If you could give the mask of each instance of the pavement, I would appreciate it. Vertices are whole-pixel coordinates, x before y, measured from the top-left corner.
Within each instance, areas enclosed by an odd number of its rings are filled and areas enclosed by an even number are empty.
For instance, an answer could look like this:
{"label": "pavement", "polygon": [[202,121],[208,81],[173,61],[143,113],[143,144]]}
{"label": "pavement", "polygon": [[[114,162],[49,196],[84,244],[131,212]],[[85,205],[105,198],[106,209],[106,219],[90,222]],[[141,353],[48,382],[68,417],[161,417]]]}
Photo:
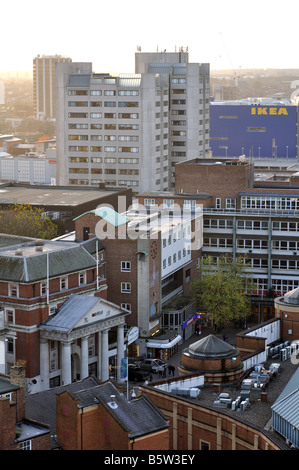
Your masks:
{"label": "pavement", "polygon": [[[223,335],[226,335],[228,339],[227,338],[228,343],[234,346],[236,345],[236,334],[244,330],[244,328],[238,328],[228,325],[222,329],[218,332],[215,332],[214,328],[210,327],[203,327],[200,335],[193,334],[181,344],[178,345],[178,351],[171,357],[167,361],[167,365],[173,365],[175,368],[174,377],[178,376],[178,364],[181,359],[183,350],[189,347],[190,345],[211,334],[223,340]],[[251,327],[255,325],[247,325],[247,327]]]}

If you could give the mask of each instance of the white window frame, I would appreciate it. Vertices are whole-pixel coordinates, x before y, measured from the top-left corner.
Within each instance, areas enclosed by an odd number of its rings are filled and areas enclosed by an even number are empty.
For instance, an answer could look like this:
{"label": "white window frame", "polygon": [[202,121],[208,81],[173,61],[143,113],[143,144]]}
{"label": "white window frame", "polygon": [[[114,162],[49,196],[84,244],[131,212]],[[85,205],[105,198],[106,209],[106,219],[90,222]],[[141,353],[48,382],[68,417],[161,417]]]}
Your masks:
{"label": "white window frame", "polygon": [[121,261],[121,272],[131,272],[131,262],[129,261]]}
{"label": "white window frame", "polygon": [[121,308],[127,310],[131,312],[131,304],[129,303],[121,303]]}
{"label": "white window frame", "polygon": [[81,272],[78,274],[78,278],[79,286],[86,284],[86,272]]}
{"label": "white window frame", "polygon": [[121,282],[121,293],[131,293],[131,283],[129,282]]}
{"label": "white window frame", "polygon": [[20,442],[20,450],[32,450],[32,440],[30,440],[32,439]]}
{"label": "white window frame", "polygon": [[[67,290],[68,288],[68,278],[66,277],[61,277],[60,280],[60,291]],[[64,283],[64,287],[63,285]]]}
{"label": "white window frame", "polygon": [[[13,308],[5,308],[5,321],[9,324],[14,324],[15,322],[15,309]],[[9,321],[9,316],[13,317],[12,318],[12,321]]]}
{"label": "white window frame", "polygon": [[40,287],[40,294],[41,296],[46,295],[47,291],[47,283],[45,282],[41,282]]}
{"label": "white window frame", "polygon": [[19,288],[18,284],[9,284],[9,296],[12,297],[19,297]]}

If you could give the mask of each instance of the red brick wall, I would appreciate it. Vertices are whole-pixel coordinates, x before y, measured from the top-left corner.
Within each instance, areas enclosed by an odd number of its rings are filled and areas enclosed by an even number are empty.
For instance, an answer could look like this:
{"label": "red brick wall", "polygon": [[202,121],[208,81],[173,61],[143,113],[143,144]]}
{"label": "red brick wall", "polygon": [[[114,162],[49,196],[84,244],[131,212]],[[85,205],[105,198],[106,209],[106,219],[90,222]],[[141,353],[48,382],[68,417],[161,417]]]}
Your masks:
{"label": "red brick wall", "polygon": [[222,200],[222,207],[224,207],[224,197],[237,197],[239,192],[251,187],[253,183],[253,175],[252,171],[253,165],[249,164],[235,165],[219,165],[199,164],[195,162],[188,162],[176,165],[175,172],[176,176],[175,187],[177,194],[182,188],[185,193],[192,193],[196,194],[198,189],[199,192],[213,193],[213,198],[220,197]]}
{"label": "red brick wall", "polygon": [[[210,450],[254,450],[257,441],[257,450],[279,450],[279,448],[269,440],[262,430],[256,429],[244,422],[239,421],[220,412],[207,408],[202,407],[195,402],[185,401],[176,396],[154,390],[150,387],[142,387],[142,392],[146,394],[165,415],[170,420],[169,443],[169,449],[183,451],[192,449],[192,451],[200,450],[201,442],[207,442],[210,446]],[[175,420],[175,408],[177,408],[177,420]],[[191,441],[191,448],[188,443],[188,436]],[[191,427],[188,430],[188,419]],[[232,436],[236,432],[236,439]],[[177,433],[177,440],[174,438]]]}
{"label": "red brick wall", "polygon": [[0,450],[10,450],[13,444],[15,437],[16,410],[16,405],[12,406],[11,407],[9,398],[0,398]]}
{"label": "red brick wall", "polygon": [[164,449],[168,449],[168,430],[161,433],[157,433],[132,441],[129,437],[128,432],[124,429],[119,424],[104,406],[100,404],[93,407],[83,409],[83,415],[79,412],[76,401],[72,399],[68,392],[64,392],[57,396],[56,407],[56,425],[58,441],[62,444],[64,450],[129,450],[136,449],[134,450]]}

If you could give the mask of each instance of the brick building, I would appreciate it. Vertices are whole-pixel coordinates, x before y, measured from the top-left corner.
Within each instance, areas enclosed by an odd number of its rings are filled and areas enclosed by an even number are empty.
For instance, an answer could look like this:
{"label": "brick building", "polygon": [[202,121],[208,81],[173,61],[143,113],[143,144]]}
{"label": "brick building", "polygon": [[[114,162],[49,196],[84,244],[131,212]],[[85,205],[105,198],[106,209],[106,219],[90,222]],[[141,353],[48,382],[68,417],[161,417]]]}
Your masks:
{"label": "brick building", "polygon": [[290,291],[283,296],[275,298],[274,302],[275,312],[275,318],[281,319],[281,337],[289,341],[293,341],[298,340],[299,336],[299,288],[297,288],[291,291]]}
{"label": "brick building", "polygon": [[25,377],[24,368],[18,366],[11,368],[10,378],[6,376],[0,377],[0,450],[51,450],[51,436],[49,426],[25,418]]}
{"label": "brick building", "polygon": [[108,450],[112,451],[123,450],[169,450],[169,425],[167,420],[146,396],[137,397],[128,401],[126,397],[110,382],[106,382],[91,389],[71,393],[66,390],[57,396],[57,404],[56,408],[57,418],[56,426],[58,439],[64,450]]}
{"label": "brick building", "polygon": [[156,209],[149,211],[134,206],[131,210],[119,214],[110,208],[102,207],[84,214],[76,219],[76,238],[80,240],[84,239],[85,233],[94,233],[101,240],[107,262],[105,268],[105,274],[109,288],[107,292],[107,298],[130,312],[127,322],[127,326],[139,326],[140,338],[135,345],[137,347],[134,355],[146,355],[166,359],[175,352],[175,347],[181,339],[181,326],[192,315],[188,309],[184,310],[178,323],[169,319],[168,324],[163,324],[163,306],[172,299],[178,296],[188,296],[190,289],[191,281],[195,275],[200,256],[202,239],[202,214],[201,210],[194,212],[173,211]]}
{"label": "brick building", "polygon": [[188,399],[158,389],[158,388],[143,385],[140,390],[146,394],[169,420],[170,425],[169,434],[169,448],[175,451],[218,450],[287,450],[288,448],[284,443],[275,438],[267,431],[244,420],[235,418],[211,407],[203,405],[196,400]]}
{"label": "brick building", "polygon": [[106,300],[107,285],[103,270],[104,256],[103,250],[98,242],[90,241],[79,243],[57,241],[46,241],[1,235],[0,240],[0,301],[3,309],[4,319],[1,337],[1,351],[5,350],[3,359],[5,372],[8,373],[12,365],[21,360],[26,363],[26,375],[29,380],[29,389],[31,393],[82,378],[92,373],[107,380],[109,374],[109,342],[117,343],[114,354],[123,357],[124,353],[124,319],[127,312]]}

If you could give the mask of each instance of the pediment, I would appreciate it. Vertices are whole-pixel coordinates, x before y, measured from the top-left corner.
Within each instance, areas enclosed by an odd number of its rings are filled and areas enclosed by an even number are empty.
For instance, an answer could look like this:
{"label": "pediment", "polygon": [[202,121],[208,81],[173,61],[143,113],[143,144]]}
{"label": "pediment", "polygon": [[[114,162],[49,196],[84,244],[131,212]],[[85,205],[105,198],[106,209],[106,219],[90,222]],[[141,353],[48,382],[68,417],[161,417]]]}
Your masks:
{"label": "pediment", "polygon": [[50,330],[65,333],[69,333],[73,330],[86,327],[97,323],[106,322],[118,316],[123,316],[129,313],[115,304],[99,297],[84,295],[72,294],[58,309],[57,313],[47,318],[47,319],[39,328],[43,330]]}

